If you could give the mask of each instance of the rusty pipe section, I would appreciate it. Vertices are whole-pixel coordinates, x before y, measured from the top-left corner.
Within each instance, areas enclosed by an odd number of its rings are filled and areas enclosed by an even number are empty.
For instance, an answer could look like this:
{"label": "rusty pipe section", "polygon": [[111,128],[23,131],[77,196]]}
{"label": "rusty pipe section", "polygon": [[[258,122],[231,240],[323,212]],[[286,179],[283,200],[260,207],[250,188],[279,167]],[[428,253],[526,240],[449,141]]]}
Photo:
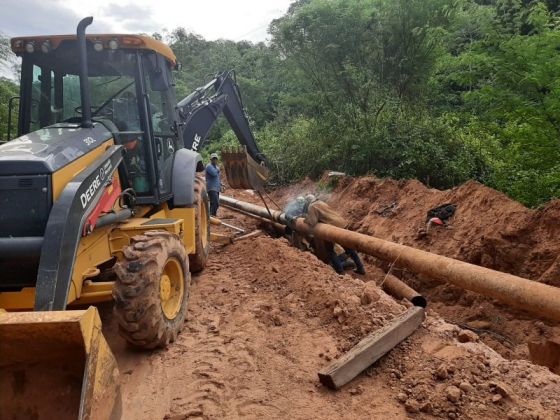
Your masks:
{"label": "rusty pipe section", "polygon": [[[271,227],[278,232],[282,234],[284,233],[287,226],[273,221],[272,220],[261,217],[248,212],[237,209],[233,209],[234,211],[258,221]],[[226,207],[228,206],[223,206]]]}
{"label": "rusty pipe section", "polygon": [[268,210],[264,207],[241,201],[224,195],[220,195],[220,204],[231,209],[236,210],[254,215],[268,220],[286,225],[289,225],[283,213],[277,210],[272,209]]}
{"label": "rusty pipe section", "polygon": [[[312,228],[300,218],[289,226],[302,233],[313,235],[321,239],[341,245],[384,260],[428,277],[455,285],[464,289],[476,292],[495,299],[503,303],[545,318],[560,321],[560,288],[529,280],[520,277],[486,268],[374,237],[320,223]],[[222,204],[233,209],[237,208],[287,225],[289,224],[281,212],[271,210],[270,216],[266,209],[262,207],[221,196],[220,200]]]}
{"label": "rusty pipe section", "polygon": [[270,209],[270,214],[266,208],[255,205],[226,196],[220,195],[220,204],[225,207],[238,212],[241,214],[271,225],[279,232],[283,232],[288,224],[285,218],[281,212],[277,210]]}
{"label": "rusty pipe section", "polygon": [[424,308],[427,306],[427,302],[426,298],[410,287],[402,281],[393,275],[388,274],[382,283],[382,287],[385,292],[398,299],[405,299],[411,302],[415,306],[419,306]]}

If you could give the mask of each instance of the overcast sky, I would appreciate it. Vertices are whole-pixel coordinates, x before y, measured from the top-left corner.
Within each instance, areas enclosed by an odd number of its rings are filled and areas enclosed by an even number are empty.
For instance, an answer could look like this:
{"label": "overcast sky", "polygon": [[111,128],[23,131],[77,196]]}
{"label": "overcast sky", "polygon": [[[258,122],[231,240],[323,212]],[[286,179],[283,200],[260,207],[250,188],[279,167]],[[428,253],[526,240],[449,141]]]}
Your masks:
{"label": "overcast sky", "polygon": [[223,38],[237,41],[243,39],[256,42],[267,40],[267,28],[270,21],[284,14],[292,0],[106,0],[0,0],[0,32],[10,36],[74,33],[78,21],[83,17],[90,15],[94,17],[94,21],[87,31],[91,33],[100,33],[104,32],[147,33],[160,32],[164,29],[172,30],[177,27],[183,27],[201,35],[208,40]]}

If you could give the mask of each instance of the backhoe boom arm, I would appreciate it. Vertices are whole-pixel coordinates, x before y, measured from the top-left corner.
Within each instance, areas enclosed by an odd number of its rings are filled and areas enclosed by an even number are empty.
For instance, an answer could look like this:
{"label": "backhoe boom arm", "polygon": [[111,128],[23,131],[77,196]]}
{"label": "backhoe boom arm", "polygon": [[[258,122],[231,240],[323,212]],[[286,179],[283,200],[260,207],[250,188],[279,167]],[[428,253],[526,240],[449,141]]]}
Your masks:
{"label": "backhoe boom arm", "polygon": [[225,70],[204,86],[199,88],[178,103],[177,107],[180,115],[181,125],[180,130],[185,148],[200,152],[210,129],[222,112],[242,145],[246,147],[248,154],[259,164],[266,164],[266,158],[259,150],[245,114],[241,97],[235,78],[235,72]]}

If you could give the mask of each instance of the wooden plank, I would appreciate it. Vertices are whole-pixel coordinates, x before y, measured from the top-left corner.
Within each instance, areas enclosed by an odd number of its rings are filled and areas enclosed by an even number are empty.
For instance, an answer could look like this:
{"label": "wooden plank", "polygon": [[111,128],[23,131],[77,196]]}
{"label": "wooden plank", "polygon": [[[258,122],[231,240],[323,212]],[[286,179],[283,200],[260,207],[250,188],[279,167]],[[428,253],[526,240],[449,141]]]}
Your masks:
{"label": "wooden plank", "polygon": [[347,353],[327,366],[318,373],[321,384],[333,389],[337,389],[349,382],[364,370],[387,353],[402,341],[413,333],[421,324],[425,316],[425,310],[421,307],[414,306],[401,315],[396,318],[388,325],[370,334],[363,339]]}

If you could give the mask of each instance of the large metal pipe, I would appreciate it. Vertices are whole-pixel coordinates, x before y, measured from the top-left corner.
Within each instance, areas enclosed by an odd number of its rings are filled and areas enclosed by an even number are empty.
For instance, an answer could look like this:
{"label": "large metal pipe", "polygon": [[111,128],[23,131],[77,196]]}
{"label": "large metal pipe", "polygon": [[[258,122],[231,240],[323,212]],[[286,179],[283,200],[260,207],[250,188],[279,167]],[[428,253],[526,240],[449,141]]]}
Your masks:
{"label": "large metal pipe", "polygon": [[[294,230],[315,236],[323,240],[339,244],[393,263],[397,266],[405,268],[433,279],[453,284],[462,288],[482,294],[514,307],[548,319],[560,321],[560,289],[552,286],[468,263],[355,232],[320,223],[313,228],[300,218],[290,225]],[[238,208],[246,212],[253,213],[265,218],[289,225],[282,213],[272,210],[270,215],[265,208],[226,197],[221,195],[220,200],[223,205],[234,209]]]}

